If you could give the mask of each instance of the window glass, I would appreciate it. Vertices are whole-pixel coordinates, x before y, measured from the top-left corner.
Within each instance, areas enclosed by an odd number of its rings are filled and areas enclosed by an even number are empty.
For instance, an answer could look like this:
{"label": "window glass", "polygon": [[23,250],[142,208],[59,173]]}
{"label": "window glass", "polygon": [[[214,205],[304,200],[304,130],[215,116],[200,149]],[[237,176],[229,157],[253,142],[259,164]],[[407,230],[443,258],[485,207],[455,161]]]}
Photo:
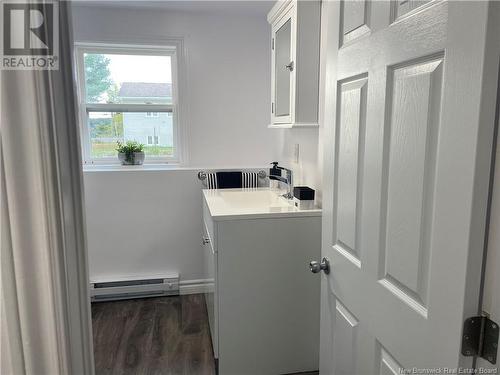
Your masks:
{"label": "window glass", "polygon": [[144,145],[144,151],[146,155],[145,163],[178,161],[179,151],[177,143],[178,126],[176,113],[178,103],[173,85],[177,80],[175,67],[178,62],[175,47],[144,47],[90,46],[78,48],[78,71],[83,73],[78,81],[82,100],[81,120],[82,124],[82,148],[85,163],[119,163],[116,150],[117,142],[135,141]]}
{"label": "window glass", "polygon": [[84,53],[85,89],[87,103],[105,103],[160,104],[172,104],[172,81],[171,56],[136,55],[130,54]]}
{"label": "window glass", "polygon": [[91,148],[91,158],[97,158],[116,157],[116,143],[132,140],[144,144],[144,151],[147,157],[172,157],[174,149],[173,116],[171,112],[164,112],[156,113],[158,116],[150,117],[144,116],[144,112],[89,112],[88,117],[88,124],[90,136]]}

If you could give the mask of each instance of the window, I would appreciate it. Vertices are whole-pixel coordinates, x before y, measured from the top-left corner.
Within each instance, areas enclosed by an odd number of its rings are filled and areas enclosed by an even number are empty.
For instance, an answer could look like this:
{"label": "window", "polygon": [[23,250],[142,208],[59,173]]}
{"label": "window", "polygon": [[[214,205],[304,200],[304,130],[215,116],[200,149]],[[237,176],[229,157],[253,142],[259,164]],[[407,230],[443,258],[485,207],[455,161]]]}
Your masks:
{"label": "window", "polygon": [[176,72],[177,60],[176,47],[125,47],[94,45],[79,45],[77,49],[78,82],[79,86],[83,156],[85,164],[117,164],[116,142],[136,141],[143,144],[146,156],[145,163],[179,162],[179,143],[178,138]]}

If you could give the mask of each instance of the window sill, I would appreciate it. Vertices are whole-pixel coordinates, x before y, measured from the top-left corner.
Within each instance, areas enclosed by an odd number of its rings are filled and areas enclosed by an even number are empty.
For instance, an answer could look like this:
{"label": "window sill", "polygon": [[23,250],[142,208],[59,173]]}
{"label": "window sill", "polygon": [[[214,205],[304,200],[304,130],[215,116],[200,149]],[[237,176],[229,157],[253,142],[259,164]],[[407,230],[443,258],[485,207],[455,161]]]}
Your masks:
{"label": "window sill", "polygon": [[122,172],[135,171],[152,171],[175,170],[179,170],[190,169],[186,168],[180,167],[180,164],[173,163],[171,164],[154,164],[132,165],[127,165],[113,164],[109,165],[101,164],[103,165],[96,164],[83,166],[83,172],[113,172],[118,171]]}
{"label": "window sill", "polygon": [[158,171],[197,171],[203,170],[212,171],[221,171],[225,170],[229,171],[236,170],[266,170],[267,166],[217,166],[197,166],[184,167],[177,163],[172,163],[170,164],[149,164],[133,166],[125,166],[117,164],[107,165],[103,164],[83,165],[83,173],[102,172],[135,172]]}

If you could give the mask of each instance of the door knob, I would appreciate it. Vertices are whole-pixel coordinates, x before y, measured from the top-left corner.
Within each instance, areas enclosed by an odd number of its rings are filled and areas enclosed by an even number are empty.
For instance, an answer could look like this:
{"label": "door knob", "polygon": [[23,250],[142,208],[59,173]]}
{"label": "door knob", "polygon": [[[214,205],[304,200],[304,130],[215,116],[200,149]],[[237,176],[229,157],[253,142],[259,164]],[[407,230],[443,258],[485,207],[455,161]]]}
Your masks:
{"label": "door knob", "polygon": [[310,262],[310,271],[313,273],[318,273],[322,271],[326,274],[330,274],[330,267],[329,260],[325,257],[324,257],[321,262],[313,261]]}
{"label": "door knob", "polygon": [[289,70],[291,73],[294,69],[294,63],[292,60],[289,64],[285,65],[285,68]]}
{"label": "door knob", "polygon": [[203,237],[202,240],[202,242],[204,245],[210,243],[210,238],[206,237]]}

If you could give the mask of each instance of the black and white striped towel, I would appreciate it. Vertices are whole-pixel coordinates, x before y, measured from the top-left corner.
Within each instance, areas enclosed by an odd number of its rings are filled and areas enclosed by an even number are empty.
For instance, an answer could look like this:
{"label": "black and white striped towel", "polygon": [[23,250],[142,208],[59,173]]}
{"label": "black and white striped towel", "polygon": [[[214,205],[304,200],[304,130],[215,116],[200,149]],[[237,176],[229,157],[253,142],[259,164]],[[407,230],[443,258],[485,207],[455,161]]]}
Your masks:
{"label": "black and white striped towel", "polygon": [[217,189],[217,180],[216,173],[214,172],[212,173],[207,173],[206,176],[206,180],[207,188],[210,189]]}
{"label": "black and white striped towel", "polygon": [[[258,188],[258,179],[259,181],[258,173],[254,172],[241,172],[241,186],[238,187],[247,188]],[[219,185],[217,176],[217,172],[206,173],[206,185],[208,189],[218,189]],[[223,184],[221,188],[224,188]]]}
{"label": "black and white striped towel", "polygon": [[242,187],[245,188],[257,188],[258,186],[258,173],[254,172],[243,172],[242,175]]}

